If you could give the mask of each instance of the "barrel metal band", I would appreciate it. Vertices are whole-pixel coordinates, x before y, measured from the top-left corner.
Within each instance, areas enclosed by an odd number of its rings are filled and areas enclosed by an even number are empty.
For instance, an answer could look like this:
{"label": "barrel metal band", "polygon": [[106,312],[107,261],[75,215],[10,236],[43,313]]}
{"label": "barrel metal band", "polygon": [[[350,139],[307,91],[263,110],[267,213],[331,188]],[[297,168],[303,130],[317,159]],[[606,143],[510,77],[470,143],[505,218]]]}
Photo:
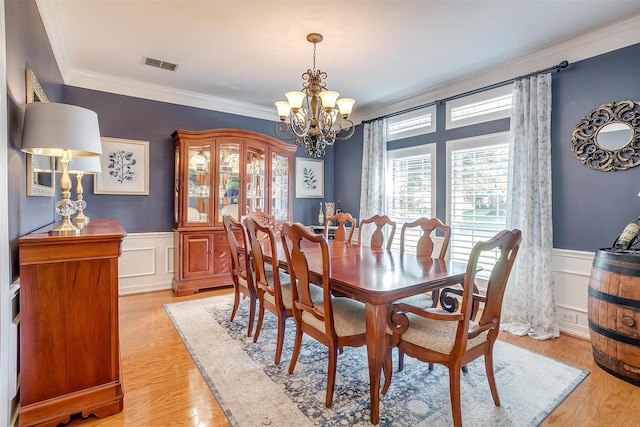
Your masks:
{"label": "barrel metal band", "polygon": [[613,295],[601,292],[589,286],[588,291],[588,295],[603,301],[612,303],[618,305],[622,305],[627,306],[632,308],[636,308],[640,309],[640,300],[634,300]]}
{"label": "barrel metal band", "polygon": [[593,266],[601,269],[607,271],[626,275],[634,277],[636,276],[640,276],[640,269],[636,268],[632,268],[624,267],[613,264],[611,264],[609,260],[596,257],[593,262]]}
{"label": "barrel metal band", "polygon": [[611,339],[624,343],[640,347],[640,339],[634,338],[624,335],[618,333],[610,330],[602,328],[591,320],[589,320],[589,326],[592,331]]}

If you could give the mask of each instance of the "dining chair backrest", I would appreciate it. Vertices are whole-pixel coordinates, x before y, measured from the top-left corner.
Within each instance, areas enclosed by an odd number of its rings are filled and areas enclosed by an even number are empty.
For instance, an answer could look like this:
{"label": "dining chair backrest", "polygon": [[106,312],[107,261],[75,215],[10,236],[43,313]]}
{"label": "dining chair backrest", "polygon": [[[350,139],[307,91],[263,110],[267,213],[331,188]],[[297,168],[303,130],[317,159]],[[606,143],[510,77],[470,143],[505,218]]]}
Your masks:
{"label": "dining chair backrest", "polygon": [[[503,230],[487,241],[477,243],[472,250],[468,262],[463,289],[463,298],[461,304],[461,310],[475,314],[478,308],[468,307],[478,299],[484,303],[480,317],[477,321],[479,328],[492,327],[490,334],[498,337],[503,297],[507,284],[522,238],[521,230],[515,229],[513,231]],[[498,257],[490,274],[486,287],[485,295],[481,296],[472,293],[477,287],[475,281],[476,274],[480,271],[478,263],[483,253],[498,250]],[[473,338],[474,334],[470,333],[469,338]],[[467,321],[472,317],[468,316]]]}
{"label": "dining chair backrest", "polygon": [[[329,228],[335,220],[338,224],[334,232],[334,239],[340,242],[351,243],[351,242],[356,225],[356,221],[351,214],[342,212],[326,218],[324,226],[324,235],[325,239],[329,239]],[[346,226],[347,222],[350,226],[348,233]]]}
{"label": "dining chair backrest", "polygon": [[[279,274],[279,262],[276,243],[276,237],[273,228],[262,223],[254,217],[248,217],[244,219],[247,232],[253,261],[254,273],[254,279],[257,287],[261,287],[274,295],[276,301],[281,298]],[[263,249],[263,245],[269,248],[271,262],[267,261],[264,255]]]}
{"label": "dining chair backrest", "polygon": [[[252,273],[250,251],[246,229],[242,224],[229,215],[223,215],[223,223],[231,257],[231,271],[232,281],[234,288],[234,303],[231,315],[232,322],[238,309],[240,300],[241,293],[250,299],[249,318],[247,335],[250,336],[252,332],[257,298],[257,294]],[[241,253],[240,246],[244,249]]]}
{"label": "dining chair backrest", "polygon": [[400,251],[405,253],[407,240],[406,235],[409,230],[413,228],[419,228],[422,230],[422,234],[419,238],[416,245],[416,252],[418,256],[432,256],[435,244],[432,238],[432,232],[436,229],[441,230],[444,234],[443,241],[438,258],[444,259],[449,245],[451,230],[450,226],[444,224],[437,218],[428,218],[422,217],[412,222],[404,223],[401,229],[400,244]]}
{"label": "dining chair backrest", "polygon": [[[251,266],[250,263],[248,238],[245,227],[240,222],[235,220],[231,215],[223,215],[223,223],[231,256],[231,270],[234,282],[239,278],[247,283],[251,286],[253,286]],[[240,246],[244,249],[243,253],[239,250]]]}
{"label": "dining chair backrest", "polygon": [[[329,330],[333,329],[330,282],[331,270],[329,259],[329,251],[325,236],[310,232],[303,224],[295,223],[284,223],[281,232],[281,238],[286,257],[289,273],[291,277],[291,282],[298,285],[292,287],[292,292],[294,312],[294,317],[298,316],[301,320],[303,312],[307,312],[317,319],[325,323]],[[321,252],[323,301],[324,307],[319,309],[313,300],[311,288],[314,284],[312,282],[309,267],[309,261],[306,256],[304,248],[308,248],[314,246],[319,247]]]}
{"label": "dining chair backrest", "polygon": [[363,245],[362,239],[364,226],[367,224],[372,224],[376,226],[375,231],[371,234],[370,247],[375,248],[382,248],[384,241],[383,227],[387,226],[389,230],[388,232],[386,250],[392,249],[391,248],[396,229],[396,222],[391,220],[387,215],[375,215],[369,218],[361,220],[358,230],[358,244]]}
{"label": "dining chair backrest", "polygon": [[242,219],[243,220],[247,218],[252,218],[257,221],[264,226],[271,227],[274,231],[274,233],[277,233],[277,227],[275,215],[271,215],[261,211],[252,211],[244,215]]}

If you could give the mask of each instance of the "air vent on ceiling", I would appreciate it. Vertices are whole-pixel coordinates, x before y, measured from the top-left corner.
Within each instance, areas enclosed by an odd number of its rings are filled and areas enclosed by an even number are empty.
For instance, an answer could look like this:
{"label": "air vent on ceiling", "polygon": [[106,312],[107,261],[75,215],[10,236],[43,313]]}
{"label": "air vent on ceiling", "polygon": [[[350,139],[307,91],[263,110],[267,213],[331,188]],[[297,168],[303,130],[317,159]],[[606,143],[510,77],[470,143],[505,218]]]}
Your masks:
{"label": "air vent on ceiling", "polygon": [[179,65],[177,64],[172,63],[153,58],[143,57],[143,63],[146,65],[171,71],[176,71]]}

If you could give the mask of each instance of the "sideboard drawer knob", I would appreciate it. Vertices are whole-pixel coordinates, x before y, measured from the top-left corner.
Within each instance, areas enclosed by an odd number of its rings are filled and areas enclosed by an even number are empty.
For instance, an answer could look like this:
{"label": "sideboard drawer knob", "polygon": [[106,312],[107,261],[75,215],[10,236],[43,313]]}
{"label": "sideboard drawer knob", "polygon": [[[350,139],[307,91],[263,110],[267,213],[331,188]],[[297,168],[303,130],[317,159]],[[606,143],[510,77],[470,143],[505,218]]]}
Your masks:
{"label": "sideboard drawer knob", "polygon": [[635,321],[634,318],[627,316],[626,316],[622,318],[622,323],[627,326],[629,327],[633,327],[635,325]]}

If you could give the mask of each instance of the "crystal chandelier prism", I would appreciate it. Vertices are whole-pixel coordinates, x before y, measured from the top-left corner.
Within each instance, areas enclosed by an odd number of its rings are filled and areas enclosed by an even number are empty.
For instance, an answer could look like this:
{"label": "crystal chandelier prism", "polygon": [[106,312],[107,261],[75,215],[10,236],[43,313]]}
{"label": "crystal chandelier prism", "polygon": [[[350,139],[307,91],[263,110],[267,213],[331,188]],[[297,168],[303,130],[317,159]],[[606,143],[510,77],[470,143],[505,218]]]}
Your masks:
{"label": "crystal chandelier prism", "polygon": [[354,123],[348,119],[355,101],[350,98],[337,99],[340,93],[328,90],[324,81],[327,77],[326,73],[316,69],[316,44],[323,40],[322,34],[312,33],[307,36],[307,40],[313,44],[313,69],[309,69],[301,75],[304,81],[302,91],[292,91],[285,93],[287,101],[279,101],[275,103],[280,120],[275,127],[275,134],[284,141],[295,141],[296,145],[304,148],[305,155],[318,158],[324,156],[326,147],[334,144],[336,140],[344,140],[350,138],[355,130]]}

